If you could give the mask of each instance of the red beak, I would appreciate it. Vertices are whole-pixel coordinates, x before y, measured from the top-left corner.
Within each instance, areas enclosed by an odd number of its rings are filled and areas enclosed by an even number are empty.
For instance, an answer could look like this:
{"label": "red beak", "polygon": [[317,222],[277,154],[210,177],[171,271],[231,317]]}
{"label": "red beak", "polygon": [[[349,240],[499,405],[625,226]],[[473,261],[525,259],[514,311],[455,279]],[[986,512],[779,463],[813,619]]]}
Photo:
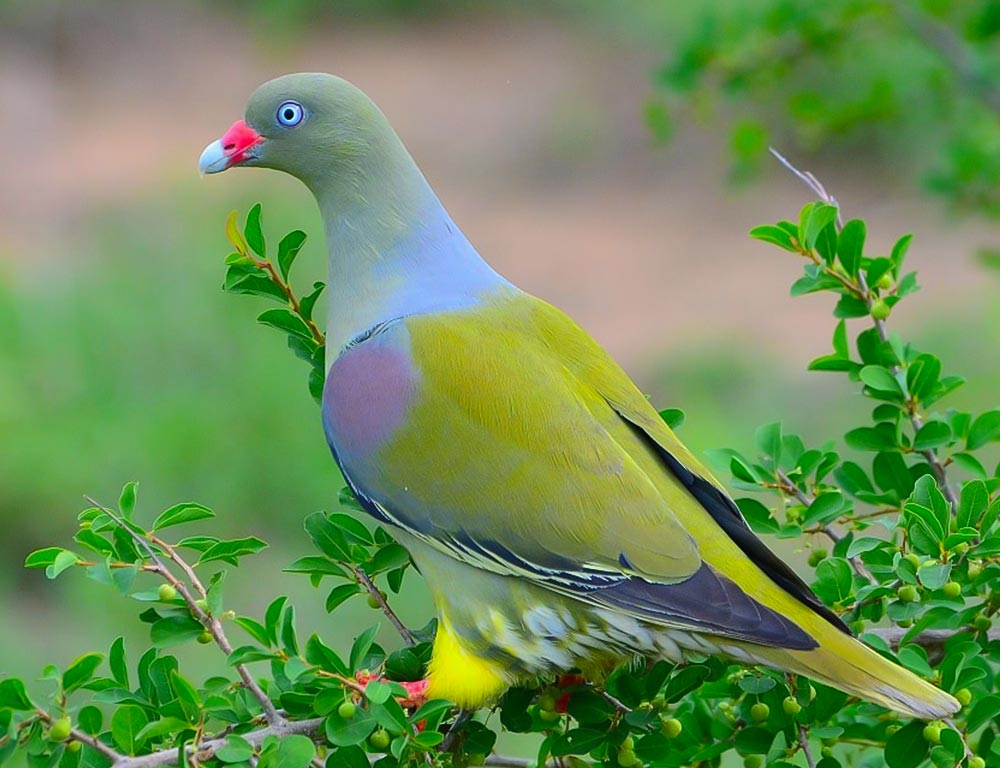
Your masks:
{"label": "red beak", "polygon": [[247,125],[243,120],[238,120],[228,129],[221,139],[209,145],[202,154],[199,163],[199,170],[204,174],[221,172],[248,159],[248,154],[252,148],[262,143],[264,139],[252,128]]}

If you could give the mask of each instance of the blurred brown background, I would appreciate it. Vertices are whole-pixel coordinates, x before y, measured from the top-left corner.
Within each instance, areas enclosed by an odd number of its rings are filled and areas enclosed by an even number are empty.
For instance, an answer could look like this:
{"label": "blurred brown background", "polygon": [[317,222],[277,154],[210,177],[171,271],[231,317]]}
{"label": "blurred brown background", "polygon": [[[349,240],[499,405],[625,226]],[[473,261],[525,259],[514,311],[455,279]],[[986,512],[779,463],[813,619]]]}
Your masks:
{"label": "blurred brown background", "polygon": [[[262,200],[269,237],[300,227],[311,234],[296,281],[322,277],[325,254],[317,214],[305,190],[278,174],[239,171],[200,181],[195,168],[200,150],[241,116],[247,96],[261,81],[293,70],[326,70],[355,81],[382,106],[459,224],[490,262],[513,281],[569,311],[622,361],[659,406],[682,406],[689,414],[681,435],[695,447],[750,446],[755,425],[779,418],[808,437],[832,438],[839,421],[868,407],[839,381],[803,372],[808,359],[827,352],[832,325],[827,298],[787,298],[800,264],[745,235],[756,224],[793,217],[810,195],[775,163],[754,186],[728,185],[726,137],[718,122],[682,123],[670,145],[657,144],[643,117],[654,73],[697,3],[635,3],[636,13],[609,14],[596,3],[348,3],[294,13],[278,3],[0,1],[0,516],[5,532],[0,548],[0,655],[13,673],[54,658],[64,664],[73,648],[106,647],[117,633],[143,638],[131,605],[76,575],[48,585],[40,573],[22,571],[23,556],[37,546],[68,543],[85,492],[112,503],[125,480],[139,479],[141,514],[190,498],[217,510],[220,532],[259,535],[276,545],[250,566],[231,602],[251,613],[280,590],[293,592],[304,621],[345,642],[349,629],[324,626],[321,597],[299,577],[273,574],[310,548],[298,522],[307,512],[333,506],[341,483],[327,452],[302,370],[275,333],[254,327],[255,301],[221,294],[224,216]],[[820,153],[800,161],[819,174],[850,214],[865,216],[877,251],[908,230],[917,236],[908,261],[927,289],[893,316],[894,327],[936,350],[951,370],[985,375],[963,395],[966,408],[996,404],[996,363],[971,354],[970,335],[1000,336],[995,279],[971,256],[997,232],[982,220],[950,218],[887,164]],[[417,587],[402,608],[415,625],[428,613]],[[359,622],[373,618],[358,605]]]}

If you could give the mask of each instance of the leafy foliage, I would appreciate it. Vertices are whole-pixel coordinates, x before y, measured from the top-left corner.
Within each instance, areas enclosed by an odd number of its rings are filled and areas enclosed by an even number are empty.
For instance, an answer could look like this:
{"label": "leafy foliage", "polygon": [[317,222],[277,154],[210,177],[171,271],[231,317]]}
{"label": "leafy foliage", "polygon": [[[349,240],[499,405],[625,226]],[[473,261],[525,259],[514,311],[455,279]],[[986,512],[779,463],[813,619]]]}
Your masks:
{"label": "leafy foliage", "polygon": [[[686,108],[698,116],[709,114],[707,106],[720,98],[737,106],[729,137],[737,175],[746,175],[759,166],[775,129],[791,126],[798,144],[807,151],[839,141],[863,148],[877,142],[881,156],[894,156],[899,166],[923,172],[927,185],[957,207],[1000,216],[1000,90],[997,77],[1000,72],[1000,6],[993,0],[953,3],[928,0],[832,0],[819,3],[808,0],[766,0],[744,4],[705,3],[700,20],[680,41],[657,77],[666,99],[649,105],[646,113],[651,127],[658,135],[669,136],[672,113]],[[937,148],[926,155],[912,151],[915,146]]]}
{"label": "leafy foliage", "polygon": [[[85,652],[64,669],[48,665],[35,686],[18,677],[0,678],[0,765],[18,756],[33,768],[153,768],[177,763],[270,768],[397,768],[404,765],[518,765],[493,751],[499,732],[535,734],[534,763],[564,765],[585,759],[611,768],[717,766],[734,754],[748,766],[888,765],[892,768],[1000,766],[1000,642],[992,625],[1000,600],[1000,466],[989,471],[984,458],[1000,437],[1000,409],[977,414],[933,408],[963,383],[960,377],[944,374],[939,358],[915,347],[887,329],[894,307],[917,290],[915,275],[904,270],[908,236],[885,255],[868,252],[863,221],[841,222],[828,199],[804,206],[797,220],[756,227],[750,234],[803,261],[791,294],[828,293],[835,297],[832,352],[812,360],[811,370],[836,373],[872,402],[871,420],[846,430],[842,442],[810,446],[776,422],[758,428],[755,457],[720,449],[712,457],[730,470],[744,516],[758,534],[796,540],[808,548],[814,591],[875,649],[954,694],[965,708],[949,723],[902,722],[896,715],[806,679],[706,656],[675,665],[660,661],[618,669],[602,682],[571,676],[510,690],[491,711],[460,713],[449,701],[425,699],[422,682],[436,625],[411,630],[400,621],[391,604],[411,570],[408,552],[364,515],[346,488],[335,511],[306,516],[304,528],[315,549],[286,567],[324,590],[326,612],[336,615],[347,601],[363,595],[399,630],[399,648],[384,648],[375,641],[378,625],[359,629],[349,649],[331,648],[319,636],[299,637],[294,606],[280,594],[256,617],[226,605],[225,588],[233,570],[267,546],[254,535],[227,540],[197,532],[215,513],[198,503],[179,503],[152,516],[139,510],[135,483],[125,485],[115,510],[95,502],[80,514],[72,548],[50,547],[29,554],[25,564],[52,579],[77,571],[139,603],[138,619],[150,626],[147,647],[128,650],[119,636],[105,653]],[[316,397],[322,389],[324,337],[311,318],[322,284],[300,299],[288,280],[304,235],[295,231],[280,240],[275,261],[269,260],[257,205],[240,231],[232,217],[226,228],[236,252],[228,258],[225,289],[279,302],[258,319],[286,334],[290,348],[309,364],[309,390]],[[170,649],[194,641],[219,649],[218,667],[203,681],[183,671]],[[679,428],[684,413],[666,408],[662,418]]]}

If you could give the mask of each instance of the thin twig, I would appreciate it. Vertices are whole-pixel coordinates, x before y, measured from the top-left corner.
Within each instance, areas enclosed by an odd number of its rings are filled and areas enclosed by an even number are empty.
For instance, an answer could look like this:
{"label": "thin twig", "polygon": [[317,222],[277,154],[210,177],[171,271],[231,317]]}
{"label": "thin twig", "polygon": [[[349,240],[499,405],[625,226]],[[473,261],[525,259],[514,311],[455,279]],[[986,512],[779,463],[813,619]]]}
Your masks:
{"label": "thin twig", "polygon": [[808,739],[808,730],[806,726],[800,723],[798,726],[798,742],[801,750],[805,758],[808,768],[816,768],[816,763],[811,751]]}
{"label": "thin twig", "polygon": [[[182,597],[195,618],[206,626],[219,648],[228,656],[233,653],[233,649],[218,619],[201,609],[185,584],[175,577],[147,540],[130,527],[127,521],[108,508],[87,495],[87,501],[99,508],[131,536],[148,555],[158,568],[158,573],[174,587]],[[236,664],[234,667],[247,688],[262,707],[266,719],[274,727],[280,726],[284,721],[271,700],[253,678],[245,664]],[[207,593],[197,576],[191,572],[193,585],[203,596]]]}
{"label": "thin twig", "polygon": [[403,640],[409,647],[416,644],[415,639],[410,631],[402,622],[386,600],[382,592],[373,582],[369,576],[361,567],[353,566],[352,570],[357,579],[378,604],[382,611],[397,630]]}
{"label": "thin twig", "polygon": [[[125,757],[103,742],[94,736],[85,733],[75,728],[71,728],[68,740],[72,741],[76,741],[91,747],[113,762],[115,762]],[[39,719],[51,725],[54,719],[49,713],[36,707],[36,713]]]}
{"label": "thin twig", "polygon": [[[259,747],[268,736],[284,737],[291,735],[315,735],[322,729],[325,718],[315,718],[297,721],[290,721],[282,718],[279,722],[257,730],[242,734],[241,737],[255,747]],[[113,768],[158,768],[169,765],[185,764],[180,758],[179,750],[174,748],[134,757],[120,757],[115,762]],[[212,758],[217,750],[226,744],[226,736],[205,741],[195,746],[189,744],[186,757],[193,758],[198,762],[203,762]]]}
{"label": "thin twig", "polygon": [[[837,208],[836,224],[838,231],[843,228],[841,207],[834,196],[828,192],[822,183],[809,171],[800,171],[773,147],[769,147],[770,153],[787,169],[806,184],[822,201]],[[957,505],[957,498],[948,481],[946,471],[939,459],[935,449],[928,449],[920,452],[927,461],[943,493],[954,511]],[[860,294],[870,312],[875,299],[868,286],[865,274],[859,270],[857,276],[857,281]],[[916,435],[925,423],[914,408],[908,407],[909,421]],[[887,344],[889,337],[884,320],[872,317],[873,324],[881,341]],[[898,364],[893,364],[890,369],[895,377],[902,370]],[[912,402],[907,403],[912,406]]]}
{"label": "thin twig", "polygon": [[[777,467],[776,476],[780,484],[779,490],[793,496],[804,506],[808,508],[814,503],[815,497],[805,492],[781,469]],[[843,539],[843,535],[836,530],[828,523],[819,523],[815,532],[825,534],[835,545]],[[848,559],[854,571],[860,576],[870,581],[874,581],[874,577],[859,558],[855,556]]]}

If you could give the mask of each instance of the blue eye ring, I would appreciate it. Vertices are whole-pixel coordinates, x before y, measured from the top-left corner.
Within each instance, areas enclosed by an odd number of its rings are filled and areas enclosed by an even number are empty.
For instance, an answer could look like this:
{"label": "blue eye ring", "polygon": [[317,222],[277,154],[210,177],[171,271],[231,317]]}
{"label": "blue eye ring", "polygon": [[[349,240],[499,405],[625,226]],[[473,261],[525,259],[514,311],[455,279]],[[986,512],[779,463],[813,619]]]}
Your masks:
{"label": "blue eye ring", "polygon": [[282,126],[289,128],[294,127],[301,123],[305,116],[305,112],[301,104],[295,101],[288,100],[282,103],[278,108],[276,114],[277,122]]}

